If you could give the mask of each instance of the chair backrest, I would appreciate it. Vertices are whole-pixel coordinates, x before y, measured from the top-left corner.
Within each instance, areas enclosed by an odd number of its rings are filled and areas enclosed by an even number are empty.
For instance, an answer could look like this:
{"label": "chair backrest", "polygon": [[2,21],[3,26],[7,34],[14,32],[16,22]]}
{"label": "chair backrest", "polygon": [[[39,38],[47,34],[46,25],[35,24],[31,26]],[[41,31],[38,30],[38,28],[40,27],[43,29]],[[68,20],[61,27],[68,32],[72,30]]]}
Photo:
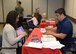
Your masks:
{"label": "chair backrest", "polygon": [[[2,35],[0,35],[0,48],[2,47]],[[1,50],[2,49],[0,49],[0,50]]]}
{"label": "chair backrest", "polygon": [[32,17],[32,15],[27,15],[27,17]]}
{"label": "chair backrest", "polygon": [[72,45],[71,46],[68,50],[68,48],[64,48],[63,51],[67,53],[68,52],[76,52],[76,45],[75,41],[76,43],[76,38],[73,37],[73,39],[72,37],[73,41],[68,43]]}

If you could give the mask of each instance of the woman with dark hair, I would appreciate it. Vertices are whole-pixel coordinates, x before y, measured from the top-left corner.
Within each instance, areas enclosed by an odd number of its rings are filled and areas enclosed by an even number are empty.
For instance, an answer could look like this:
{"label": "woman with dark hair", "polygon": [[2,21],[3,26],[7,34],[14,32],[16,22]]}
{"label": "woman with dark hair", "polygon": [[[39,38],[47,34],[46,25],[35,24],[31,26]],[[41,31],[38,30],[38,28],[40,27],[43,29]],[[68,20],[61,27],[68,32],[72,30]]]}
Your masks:
{"label": "woman with dark hair", "polygon": [[[16,11],[10,11],[7,16],[6,21],[6,25],[5,25],[3,30],[3,34],[2,38],[3,36],[2,43],[2,47],[13,48],[17,48],[17,42],[23,38],[26,34],[26,32],[24,32],[19,36],[17,37],[16,31],[17,27],[17,23],[19,19],[18,14]],[[10,49],[12,50],[8,49],[2,49],[2,52],[5,54],[16,54],[16,49]]]}

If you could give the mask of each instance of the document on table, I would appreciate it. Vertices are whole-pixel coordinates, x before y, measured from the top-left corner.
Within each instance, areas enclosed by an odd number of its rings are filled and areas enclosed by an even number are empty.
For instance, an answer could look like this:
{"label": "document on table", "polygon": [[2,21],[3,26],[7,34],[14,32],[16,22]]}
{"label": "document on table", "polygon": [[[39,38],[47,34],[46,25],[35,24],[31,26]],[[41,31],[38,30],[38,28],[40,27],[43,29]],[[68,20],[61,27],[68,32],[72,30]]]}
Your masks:
{"label": "document on table", "polygon": [[44,42],[56,41],[56,38],[54,36],[50,35],[43,35],[42,34],[41,41]]}
{"label": "document on table", "polygon": [[36,42],[38,41],[34,42],[29,42],[26,46],[25,44],[26,47],[39,48],[44,48],[57,49],[62,49],[60,48],[64,47],[64,45],[60,43],[60,42],[56,40],[56,38],[51,35],[42,35],[41,40],[41,42]]}
{"label": "document on table", "polygon": [[51,35],[42,35],[41,39],[43,46],[43,48],[47,48],[56,49],[62,49],[60,48],[64,47],[64,45],[60,43],[60,42],[56,40],[56,38]]}
{"label": "document on table", "polygon": [[41,33],[45,33],[46,31],[46,29],[44,28],[42,28],[40,29]]}
{"label": "document on table", "polygon": [[26,45],[24,46],[29,47],[38,48],[42,48],[43,44],[42,43],[38,43],[30,42]]}
{"label": "document on table", "polygon": [[43,43],[43,48],[47,48],[56,49],[60,49],[65,46],[58,41],[51,41],[49,42],[43,42],[42,45]]}
{"label": "document on table", "polygon": [[56,49],[60,49],[65,46],[58,41],[51,41],[49,42],[38,43],[30,42],[26,45],[25,44],[26,47],[39,48],[45,48]]}

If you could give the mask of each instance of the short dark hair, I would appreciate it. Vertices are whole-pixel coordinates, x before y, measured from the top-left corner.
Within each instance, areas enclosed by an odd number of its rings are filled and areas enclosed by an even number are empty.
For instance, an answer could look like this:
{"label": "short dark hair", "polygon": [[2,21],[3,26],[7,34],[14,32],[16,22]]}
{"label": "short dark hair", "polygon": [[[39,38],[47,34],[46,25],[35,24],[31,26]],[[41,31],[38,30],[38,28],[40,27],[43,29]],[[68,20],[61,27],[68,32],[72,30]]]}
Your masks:
{"label": "short dark hair", "polygon": [[19,4],[21,4],[21,1],[18,1]]}
{"label": "short dark hair", "polygon": [[39,13],[38,15],[38,13],[34,13],[34,17],[38,18]]}
{"label": "short dark hair", "polygon": [[10,24],[11,25],[15,28],[16,22],[16,18],[18,15],[19,14],[15,11],[14,10],[10,11],[7,15],[6,22],[6,24]]}
{"label": "short dark hair", "polygon": [[66,15],[65,10],[62,8],[60,8],[56,10],[55,13],[63,14]]}
{"label": "short dark hair", "polygon": [[36,8],[37,11],[39,8]]}

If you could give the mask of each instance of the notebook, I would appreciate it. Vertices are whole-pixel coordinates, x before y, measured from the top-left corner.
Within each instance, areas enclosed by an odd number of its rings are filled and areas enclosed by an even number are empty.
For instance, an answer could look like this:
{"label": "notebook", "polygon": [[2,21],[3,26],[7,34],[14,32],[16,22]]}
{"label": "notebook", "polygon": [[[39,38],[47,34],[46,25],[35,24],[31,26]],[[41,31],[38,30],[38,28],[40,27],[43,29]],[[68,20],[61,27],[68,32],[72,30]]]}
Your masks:
{"label": "notebook", "polygon": [[25,31],[22,26],[21,26],[17,28],[17,34],[18,36],[22,34],[22,32],[26,32]]}

